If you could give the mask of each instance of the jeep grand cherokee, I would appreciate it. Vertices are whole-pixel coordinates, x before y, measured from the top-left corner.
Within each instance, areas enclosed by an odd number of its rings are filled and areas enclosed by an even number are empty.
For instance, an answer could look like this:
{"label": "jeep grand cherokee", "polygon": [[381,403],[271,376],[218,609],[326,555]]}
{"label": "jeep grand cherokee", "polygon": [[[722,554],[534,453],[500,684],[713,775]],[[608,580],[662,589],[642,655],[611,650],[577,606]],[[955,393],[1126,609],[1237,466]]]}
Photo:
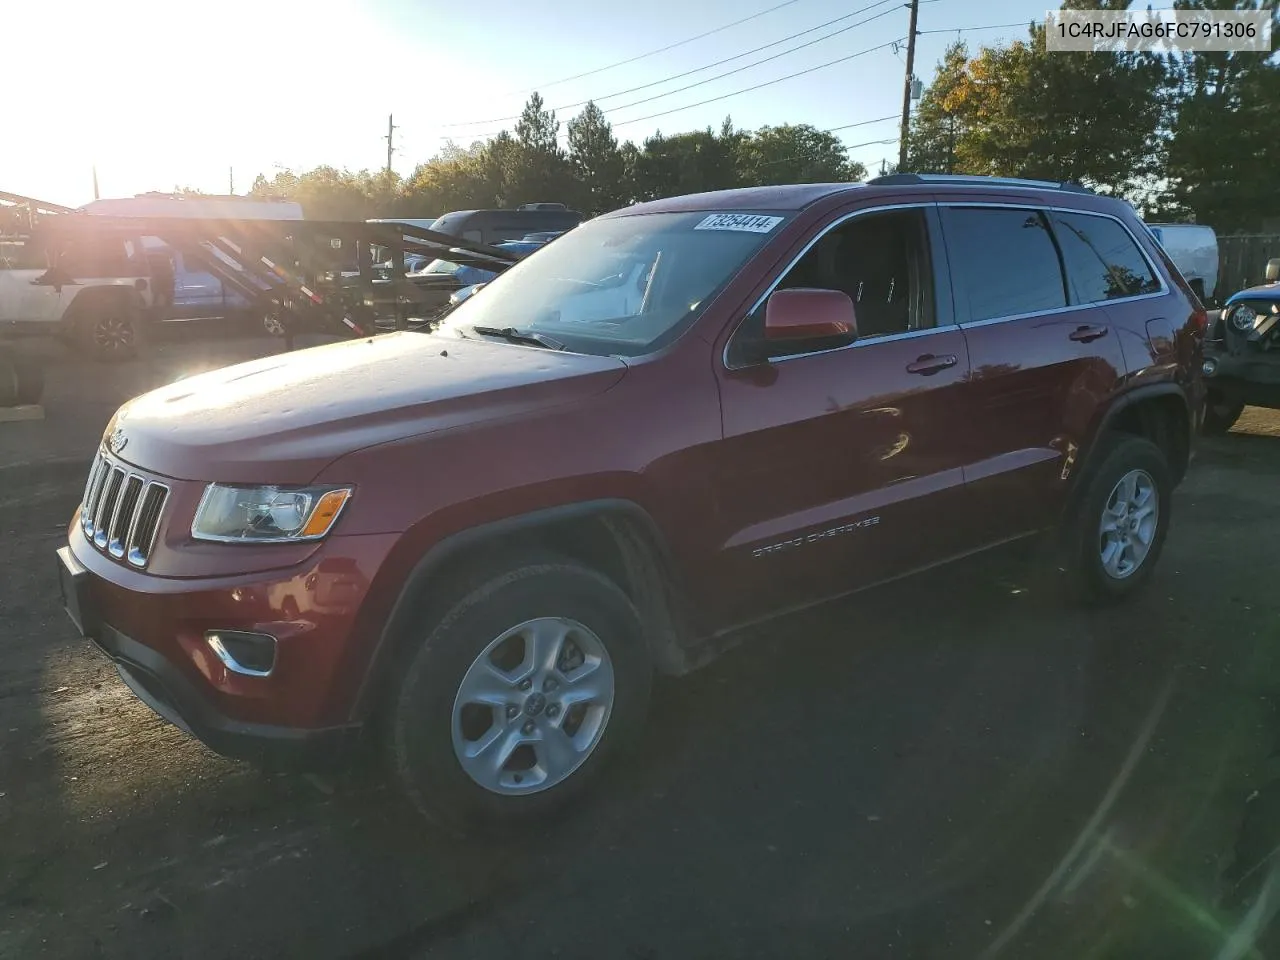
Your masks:
{"label": "jeep grand cherokee", "polygon": [[749,624],[1015,539],[1054,530],[1063,566],[1085,597],[1110,601],[1133,593],[1151,574],[1170,524],[1171,493],[1186,469],[1198,398],[1204,310],[1127,204],[1070,185],[902,175],[861,184],[801,185],[727,191],[644,203],[589,221],[498,277],[431,334],[402,332],[272,357],[184,380],[127,402],[109,423],[59,560],[66,607],[142,700],[220,752],[238,757],[324,759],[349,740],[373,741],[419,808],[452,824],[528,818],[563,804],[642,727],[653,672],[681,673],[706,660],[724,635]]}

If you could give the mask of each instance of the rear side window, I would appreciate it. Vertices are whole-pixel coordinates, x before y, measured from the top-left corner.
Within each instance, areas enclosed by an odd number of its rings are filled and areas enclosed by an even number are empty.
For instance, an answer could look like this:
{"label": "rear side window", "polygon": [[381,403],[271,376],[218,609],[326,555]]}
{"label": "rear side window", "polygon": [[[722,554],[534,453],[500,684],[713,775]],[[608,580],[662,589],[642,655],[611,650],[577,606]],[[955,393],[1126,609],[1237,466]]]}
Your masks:
{"label": "rear side window", "polygon": [[1054,213],[1052,217],[1055,233],[1061,248],[1075,303],[1096,302],[1157,292],[1160,284],[1130,233],[1117,221],[1110,218],[1076,213]]}
{"label": "rear side window", "polygon": [[1027,209],[944,207],[942,212],[957,305],[962,321],[975,322],[1057,309],[1067,306],[1066,288],[1058,252],[1044,215],[1039,211]]}

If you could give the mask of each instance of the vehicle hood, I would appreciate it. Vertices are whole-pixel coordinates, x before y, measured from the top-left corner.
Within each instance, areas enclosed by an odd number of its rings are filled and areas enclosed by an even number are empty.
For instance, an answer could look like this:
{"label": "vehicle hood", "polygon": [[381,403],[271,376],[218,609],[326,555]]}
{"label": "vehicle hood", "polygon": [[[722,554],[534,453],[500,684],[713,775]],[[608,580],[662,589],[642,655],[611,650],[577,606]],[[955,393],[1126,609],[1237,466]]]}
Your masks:
{"label": "vehicle hood", "polygon": [[1229,298],[1227,302],[1229,304],[1242,300],[1265,300],[1280,301],[1280,283],[1268,283],[1248,288],[1236,293]]}
{"label": "vehicle hood", "polygon": [[178,479],[257,483],[306,483],[336,457],[369,446],[579,402],[608,390],[620,380],[627,368],[620,360],[488,341],[400,332],[277,355],[186,378],[131,400],[116,413],[104,436],[120,457],[143,469]]}

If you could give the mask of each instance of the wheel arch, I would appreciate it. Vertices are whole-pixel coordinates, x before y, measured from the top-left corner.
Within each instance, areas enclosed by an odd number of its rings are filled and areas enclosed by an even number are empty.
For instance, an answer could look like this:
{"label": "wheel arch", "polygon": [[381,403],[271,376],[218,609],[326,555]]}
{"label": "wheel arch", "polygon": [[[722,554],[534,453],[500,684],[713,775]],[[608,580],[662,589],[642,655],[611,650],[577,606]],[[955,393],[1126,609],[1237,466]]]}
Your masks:
{"label": "wheel arch", "polygon": [[1105,445],[1104,440],[1108,434],[1117,432],[1147,437],[1165,452],[1176,484],[1180,483],[1189,465],[1195,419],[1184,389],[1176,382],[1167,381],[1137,387],[1118,395],[1100,415],[1075,475],[1076,482],[1069,502],[1073,507],[1085,485],[1085,480],[1096,467]]}
{"label": "wheel arch", "polygon": [[355,698],[352,718],[366,720],[374,713],[394,667],[405,654],[411,642],[410,627],[417,619],[437,617],[473,582],[503,569],[504,557],[525,550],[550,551],[602,573],[617,584],[637,607],[645,627],[646,641],[656,670],[677,675],[693,667],[682,605],[682,592],[667,541],[651,514],[634,500],[611,498],[561,505],[497,520],[451,534],[431,546],[415,564],[403,582],[383,624]]}
{"label": "wheel arch", "polygon": [[141,294],[135,287],[117,284],[87,286],[78,291],[68,304],[63,314],[63,323],[74,323],[91,312],[98,303],[117,301],[127,303],[130,308],[137,311],[140,317],[145,307]]}

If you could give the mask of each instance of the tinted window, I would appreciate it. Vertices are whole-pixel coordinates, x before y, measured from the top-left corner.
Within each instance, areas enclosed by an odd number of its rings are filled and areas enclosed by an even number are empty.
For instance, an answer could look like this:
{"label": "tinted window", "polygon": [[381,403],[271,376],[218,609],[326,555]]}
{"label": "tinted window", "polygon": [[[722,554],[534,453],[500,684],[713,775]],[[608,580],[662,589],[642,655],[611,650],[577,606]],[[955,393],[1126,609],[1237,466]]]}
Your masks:
{"label": "tinted window", "polygon": [[984,208],[943,208],[943,215],[956,299],[961,318],[971,322],[1037,312],[1067,306],[1065,286],[1057,250],[1043,214],[1033,210]]}
{"label": "tinted window", "polygon": [[1053,218],[1055,233],[1062,251],[1072,289],[1074,302],[1086,303],[1159,291],[1160,284],[1128,231],[1118,222],[1110,218],[1072,213],[1054,213]]}

